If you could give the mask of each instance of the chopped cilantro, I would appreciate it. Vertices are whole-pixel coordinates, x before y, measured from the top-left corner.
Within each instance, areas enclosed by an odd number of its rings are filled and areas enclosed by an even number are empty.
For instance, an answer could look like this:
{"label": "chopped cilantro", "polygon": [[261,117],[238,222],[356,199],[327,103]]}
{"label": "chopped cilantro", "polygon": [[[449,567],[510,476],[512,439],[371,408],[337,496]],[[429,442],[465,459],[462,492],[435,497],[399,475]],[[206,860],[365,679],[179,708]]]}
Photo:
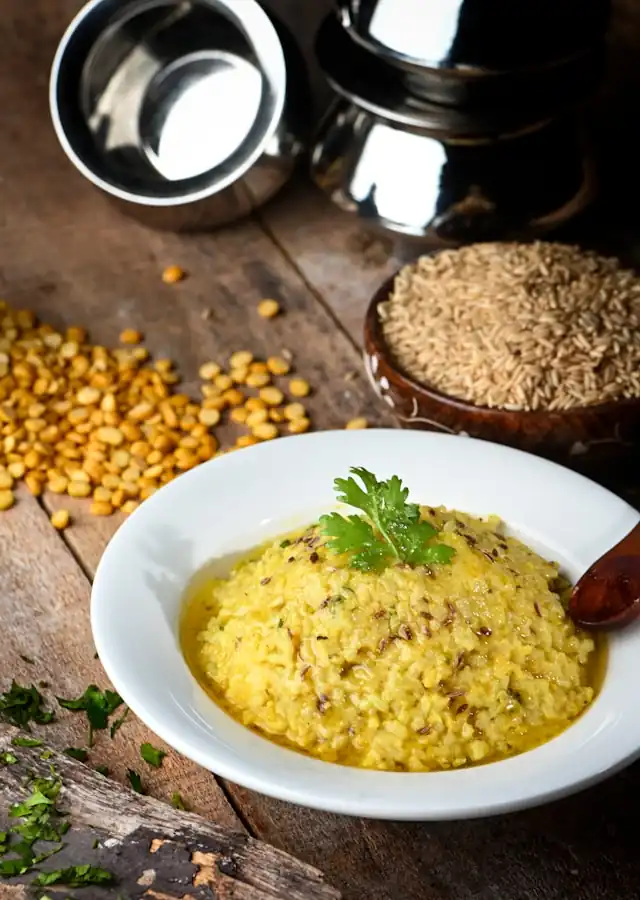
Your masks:
{"label": "chopped cilantro", "polygon": [[[29,783],[32,793],[24,800],[11,806],[8,817],[21,820],[6,832],[0,832],[0,856],[6,857],[0,861],[0,876],[13,877],[25,874],[63,849],[62,837],[70,826],[56,806],[57,799],[61,788],[61,782],[52,768],[52,778],[33,778]],[[40,872],[31,884],[41,887],[53,884],[60,884],[76,887],[92,884],[110,884],[115,880],[113,875],[108,871],[85,864],[47,872]],[[37,854],[34,849],[36,842],[57,842],[52,849]],[[47,895],[41,895],[41,900]]]}
{"label": "chopped cilantro", "polygon": [[353,478],[334,480],[339,501],[362,510],[368,518],[356,515],[343,516],[337,513],[321,516],[320,521],[321,532],[330,539],[326,544],[331,551],[348,554],[351,567],[365,571],[379,571],[394,562],[401,562],[412,566],[450,562],[454,552],[452,547],[431,542],[437,533],[433,525],[421,519],[419,505],[407,502],[408,492],[397,475],[382,483],[364,468],[352,468],[350,472],[361,480],[363,487]]}
{"label": "chopped cilantro", "polygon": [[26,687],[19,684],[14,680],[11,685],[10,690],[0,695],[0,718],[18,727],[29,729],[29,723],[42,724],[47,724],[54,719],[54,713],[44,709],[44,699],[35,686]]}
{"label": "chopped cilantro", "polygon": [[140,750],[140,754],[143,760],[153,767],[159,768],[162,764],[163,759],[166,755],[166,752],[160,749],[154,748],[150,743],[146,742],[141,745]]}
{"label": "chopped cilantro", "polygon": [[85,864],[53,871],[40,873],[35,879],[33,884],[39,886],[47,886],[55,884],[60,884],[72,887],[81,887],[87,885],[112,884],[115,879],[112,873],[104,869]]}
{"label": "chopped cilantro", "polygon": [[138,773],[131,769],[128,769],[127,776],[133,790],[139,794],[143,794],[145,793],[140,776]]}
{"label": "chopped cilantro", "polygon": [[118,731],[124,723],[130,711],[130,707],[126,707],[122,715],[111,725],[110,730],[110,736],[112,740]]}
{"label": "chopped cilantro", "polygon": [[62,821],[55,805],[61,784],[58,778],[34,778],[30,784],[33,793],[21,803],[14,804],[9,811],[9,817],[23,820],[10,828],[8,833],[4,833],[1,845],[2,855],[12,854],[11,858],[1,860],[0,865],[0,874],[9,877],[23,874],[42,861],[62,849],[62,844],[48,852],[36,855],[33,848],[36,841],[60,842],[62,836],[68,829],[68,823]]}
{"label": "chopped cilantro", "polygon": [[30,748],[39,747],[43,745],[43,741],[39,739],[35,739],[24,737],[16,737],[12,739],[12,745],[18,747],[25,747]]}
{"label": "chopped cilantro", "polygon": [[176,809],[186,811],[189,809],[178,792],[174,792],[171,797],[171,805]]}
{"label": "chopped cilantro", "polygon": [[279,545],[281,549],[285,549],[291,545],[291,541],[289,539],[285,539],[281,541]]}
{"label": "chopped cilantro", "polygon": [[88,758],[88,751],[83,748],[79,748],[69,747],[63,751],[66,755],[72,758],[81,762],[86,762]]}
{"label": "chopped cilantro", "polygon": [[6,751],[0,754],[0,764],[11,765],[18,763],[18,759],[11,751]]}
{"label": "chopped cilantro", "polygon": [[108,766],[104,765],[97,765],[94,770],[105,777],[109,776],[109,770]]}
{"label": "chopped cilantro", "polygon": [[86,690],[83,695],[75,699],[69,699],[57,698],[59,703],[63,708],[75,711],[85,711],[89,722],[88,746],[93,746],[94,731],[107,729],[109,722],[109,716],[124,702],[118,693],[110,690],[101,691],[97,686],[92,684]]}

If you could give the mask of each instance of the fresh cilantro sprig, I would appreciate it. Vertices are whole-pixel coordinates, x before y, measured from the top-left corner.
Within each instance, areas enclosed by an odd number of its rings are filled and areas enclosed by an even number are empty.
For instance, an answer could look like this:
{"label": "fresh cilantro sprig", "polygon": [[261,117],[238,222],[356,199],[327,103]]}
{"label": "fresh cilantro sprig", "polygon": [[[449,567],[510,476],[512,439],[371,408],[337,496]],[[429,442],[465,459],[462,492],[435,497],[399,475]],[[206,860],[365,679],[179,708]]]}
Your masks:
{"label": "fresh cilantro sprig", "polygon": [[86,712],[89,724],[88,743],[89,748],[93,746],[93,735],[96,730],[105,730],[109,724],[109,717],[122,705],[123,701],[119,694],[108,689],[103,692],[95,685],[91,684],[80,697],[73,699],[56,698],[61,707],[74,711],[82,711]]}
{"label": "fresh cilantro sprig", "polygon": [[380,571],[393,562],[401,562],[412,566],[449,563],[454,555],[453,547],[432,542],[438,531],[430,523],[421,519],[419,505],[407,502],[409,492],[397,476],[381,482],[365,468],[357,467],[349,471],[360,479],[362,486],[352,477],[336,479],[334,484],[339,501],[363,511],[367,518],[356,515],[343,516],[337,513],[321,516],[320,521],[321,532],[329,539],[326,546],[334,552],[348,555],[351,567],[364,571]]}

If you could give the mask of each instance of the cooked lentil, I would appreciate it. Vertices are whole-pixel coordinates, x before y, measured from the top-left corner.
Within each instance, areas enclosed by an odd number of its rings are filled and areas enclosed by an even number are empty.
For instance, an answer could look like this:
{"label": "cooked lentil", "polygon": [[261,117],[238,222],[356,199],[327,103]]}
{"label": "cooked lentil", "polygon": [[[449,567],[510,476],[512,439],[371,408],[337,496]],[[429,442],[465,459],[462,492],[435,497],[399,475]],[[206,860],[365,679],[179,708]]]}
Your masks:
{"label": "cooked lentil", "polygon": [[484,406],[523,410],[559,410],[640,396],[640,279],[617,260],[557,243],[538,242],[530,244],[508,243],[476,244],[423,257],[397,274],[391,298],[379,306],[383,335],[398,365],[412,377],[447,394]]}
{"label": "cooked lentil", "polygon": [[275,541],[240,563],[227,578],[196,582],[187,597],[181,635],[187,660],[205,689],[241,722],[286,745],[332,762],[377,769],[419,771],[451,768],[508,757],[543,743],[567,727],[592,701],[598,681],[593,639],[576,628],[564,611],[558,568],[512,537],[504,538],[498,519],[483,520],[441,509],[422,510],[441,532],[439,539],[455,548],[454,563],[429,569],[394,565],[379,573],[358,572],[324,546],[315,529]]}

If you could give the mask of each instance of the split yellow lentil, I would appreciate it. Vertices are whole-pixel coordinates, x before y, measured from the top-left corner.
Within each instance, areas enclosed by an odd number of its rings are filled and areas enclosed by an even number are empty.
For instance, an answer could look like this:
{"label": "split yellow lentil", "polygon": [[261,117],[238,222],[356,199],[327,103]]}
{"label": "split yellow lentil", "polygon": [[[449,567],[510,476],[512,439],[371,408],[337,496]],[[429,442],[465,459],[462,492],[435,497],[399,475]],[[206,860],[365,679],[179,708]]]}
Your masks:
{"label": "split yellow lentil", "polygon": [[53,513],[50,520],[54,528],[58,530],[64,530],[69,526],[70,520],[70,512],[62,507]]}
{"label": "split yellow lentil", "polygon": [[302,417],[291,420],[288,425],[288,429],[291,434],[300,434],[306,432],[310,429],[311,424],[309,419],[305,417]]}
{"label": "split yellow lentil", "polygon": [[279,313],[280,309],[279,303],[275,300],[271,299],[263,299],[258,305],[257,309],[260,316],[264,318],[273,318]]}
{"label": "split yellow lentil", "polygon": [[293,397],[302,398],[308,396],[310,392],[310,385],[304,379],[296,378],[289,381],[289,390]]}
{"label": "split yellow lentil", "polygon": [[128,328],[121,332],[120,337],[120,342],[124,344],[132,345],[136,345],[141,343],[142,339],[142,334],[138,331],[134,329]]}
{"label": "split yellow lentil", "polygon": [[163,270],[162,277],[163,282],[170,284],[176,283],[184,279],[187,273],[178,265],[170,265]]}
{"label": "split yellow lentil", "polygon": [[14,495],[11,490],[5,489],[7,490],[0,490],[0,511],[5,511],[9,509],[13,506],[14,502]]}
{"label": "split yellow lentil", "polygon": [[[273,439],[281,434],[306,432],[312,426],[304,405],[293,398],[307,396],[311,386],[303,378],[291,378],[287,390],[271,381],[290,374],[292,354],[285,350],[262,361],[245,349],[234,351],[228,357],[228,371],[215,360],[205,361],[199,368],[201,398],[200,402],[175,388],[180,378],[171,359],[151,361],[140,331],[126,327],[119,336],[121,346],[113,350],[90,342],[86,330],[73,325],[61,333],[37,321],[33,313],[13,309],[0,300],[0,511],[14,506],[16,483],[22,481],[33,496],[49,493],[87,500],[90,514],[107,517],[117,510],[128,516],[148,497],[180,474],[220,454]],[[247,430],[223,451],[212,429],[227,422]],[[52,526],[63,530],[72,523],[68,510],[61,508],[51,515]]]}

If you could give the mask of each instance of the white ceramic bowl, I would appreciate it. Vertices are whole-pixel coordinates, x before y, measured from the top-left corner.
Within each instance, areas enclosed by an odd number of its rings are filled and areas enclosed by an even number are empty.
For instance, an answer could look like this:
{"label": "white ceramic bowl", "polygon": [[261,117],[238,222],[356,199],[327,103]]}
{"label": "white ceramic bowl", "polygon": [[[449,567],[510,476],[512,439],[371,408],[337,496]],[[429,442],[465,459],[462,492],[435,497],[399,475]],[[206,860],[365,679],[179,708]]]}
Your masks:
{"label": "white ceramic bowl", "polygon": [[90,609],[97,653],[114,685],[136,714],[160,737],[193,761],[240,785],[284,800],[339,813],[400,820],[460,819],[514,810],[558,798],[605,778],[640,755],[640,719],[636,711],[636,692],[640,677],[640,626],[613,634],[605,682],[595,702],[573,726],[547,744],[514,758],[478,767],[440,773],[389,773],[354,769],[318,761],[279,747],[236,723],[207,697],[187,669],[178,644],[178,620],[184,590],[192,575],[212,558],[227,557],[312,520],[335,505],[332,479],[346,474],[350,466],[364,466],[383,479],[398,473],[418,503],[449,506],[474,514],[500,514],[512,532],[547,557],[558,560],[574,579],[632,528],[640,517],[628,504],[583,477],[541,459],[505,447],[466,438],[410,431],[373,430],[358,432],[327,432],[279,440],[224,456],[188,472],[153,496],[121,527],[106,550],[96,574]]}

